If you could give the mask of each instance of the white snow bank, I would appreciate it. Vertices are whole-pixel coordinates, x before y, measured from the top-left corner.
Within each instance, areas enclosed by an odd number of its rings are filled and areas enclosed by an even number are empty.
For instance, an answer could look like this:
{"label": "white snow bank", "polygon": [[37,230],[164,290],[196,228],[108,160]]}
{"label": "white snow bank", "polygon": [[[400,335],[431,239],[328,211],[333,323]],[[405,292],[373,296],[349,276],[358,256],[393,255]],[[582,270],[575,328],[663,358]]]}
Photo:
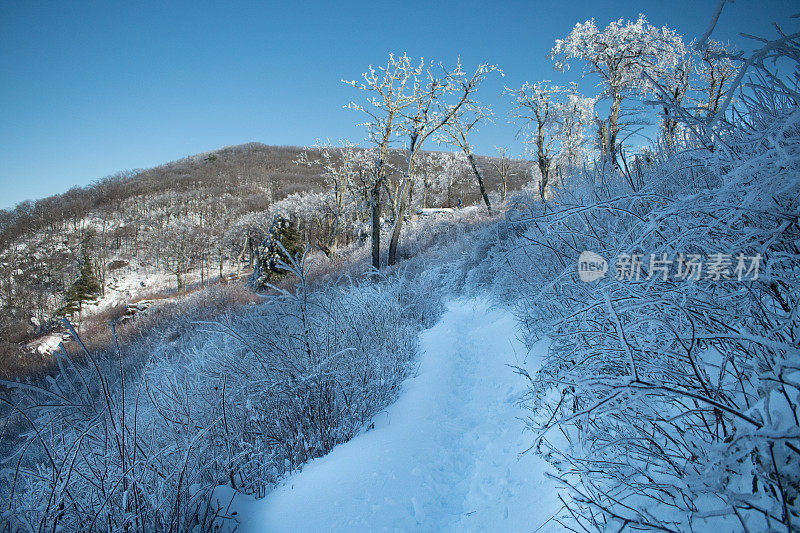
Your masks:
{"label": "white snow bank", "polygon": [[[522,364],[526,351],[517,339],[516,321],[508,311],[490,309],[485,302],[463,300],[452,303],[440,322],[421,336],[422,353],[418,376],[407,381],[398,401],[376,419],[375,427],[304,467],[261,501],[234,503],[244,532],[289,531],[293,532],[410,530],[525,531],[555,531],[557,524],[549,520],[560,508],[554,483],[543,475],[550,467],[543,459],[531,453],[519,454],[530,446],[531,436],[525,433],[517,403],[525,384],[506,364]],[[537,368],[541,351],[528,356],[528,370]]]}
{"label": "white snow bank", "polygon": [[422,208],[417,211],[417,215],[424,216],[430,216],[440,214],[451,214],[455,213],[455,209],[451,208]]}
{"label": "white snow bank", "polygon": [[28,344],[28,348],[44,356],[54,353],[59,347],[61,342],[69,337],[67,335],[60,333],[52,333],[39,338]]}

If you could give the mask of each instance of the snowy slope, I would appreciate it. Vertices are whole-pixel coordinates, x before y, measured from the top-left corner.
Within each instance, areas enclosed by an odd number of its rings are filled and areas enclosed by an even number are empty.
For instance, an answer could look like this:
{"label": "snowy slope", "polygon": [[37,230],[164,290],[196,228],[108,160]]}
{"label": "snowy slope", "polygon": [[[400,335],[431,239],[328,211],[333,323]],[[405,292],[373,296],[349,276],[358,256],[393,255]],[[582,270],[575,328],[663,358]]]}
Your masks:
{"label": "snowy slope", "polygon": [[[489,531],[555,531],[557,524],[548,520],[560,509],[554,484],[543,474],[549,467],[543,459],[531,453],[520,455],[531,443],[515,403],[524,385],[506,364],[522,364],[527,350],[516,339],[516,322],[509,312],[491,309],[484,301],[462,300],[452,303],[440,322],[421,336],[422,353],[418,375],[407,382],[397,402],[375,421],[375,428],[334,449],[330,454],[309,464],[261,501],[236,505],[243,531],[443,531],[456,530]],[[527,368],[537,367],[540,354],[527,355]]]}

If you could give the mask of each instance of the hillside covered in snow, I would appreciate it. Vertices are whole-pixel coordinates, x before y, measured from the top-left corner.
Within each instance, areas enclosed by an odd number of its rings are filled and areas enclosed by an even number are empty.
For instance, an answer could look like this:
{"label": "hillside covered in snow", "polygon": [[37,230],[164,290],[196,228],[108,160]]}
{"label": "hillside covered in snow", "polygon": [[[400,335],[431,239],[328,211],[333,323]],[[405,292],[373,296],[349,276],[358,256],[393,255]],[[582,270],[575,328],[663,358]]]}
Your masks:
{"label": "hillside covered in snow", "polygon": [[[369,203],[364,178],[372,163],[367,152],[354,146],[273,147],[252,143],[189,157],[151,169],[123,172],[100,180],[86,188],[74,188],[64,194],[18,205],[14,210],[0,211],[0,376],[24,377],[54,366],[51,354],[61,340],[69,342],[69,335],[59,321],[70,301],[70,288],[79,277],[83,260],[90,261],[101,289],[80,303],[80,312],[65,313],[76,323],[87,320],[91,329],[105,328],[110,320],[130,317],[141,307],[221,282],[246,280],[276,217],[285,217],[298,229],[305,244],[330,255],[334,232],[338,248],[361,242],[368,236]],[[414,209],[465,206],[480,199],[464,164],[444,153],[424,153]],[[523,162],[505,160],[505,188],[516,189],[529,177]],[[494,197],[499,195],[502,183],[496,158],[479,158]],[[387,176],[388,207],[392,209],[391,193],[396,191],[402,155],[393,149]],[[334,196],[334,180],[342,190]]]}

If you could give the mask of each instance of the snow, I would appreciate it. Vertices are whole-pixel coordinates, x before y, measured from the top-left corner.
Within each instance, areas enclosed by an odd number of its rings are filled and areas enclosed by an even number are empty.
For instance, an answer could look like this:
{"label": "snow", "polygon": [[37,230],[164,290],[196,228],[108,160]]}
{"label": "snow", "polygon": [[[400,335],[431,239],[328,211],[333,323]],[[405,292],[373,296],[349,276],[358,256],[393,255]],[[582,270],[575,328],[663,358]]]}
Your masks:
{"label": "snow", "polygon": [[544,352],[541,346],[526,358],[527,351],[517,339],[517,322],[509,311],[494,309],[483,300],[459,300],[452,303],[439,323],[421,335],[422,352],[418,375],[406,382],[397,402],[375,419],[374,428],[335,448],[329,455],[315,460],[283,482],[263,500],[234,502],[244,532],[277,531],[373,531],[390,530],[555,531],[558,524],[549,520],[561,510],[556,484],[544,475],[551,467],[539,456],[523,452],[531,445],[518,404],[525,385],[507,364],[524,365],[533,372]]}
{"label": "snow", "polygon": [[62,333],[52,333],[37,339],[33,342],[28,344],[28,348],[42,355],[46,355],[51,354],[58,350],[60,345],[68,336]]}
{"label": "snow", "polygon": [[428,216],[440,214],[453,214],[456,210],[452,208],[422,208],[417,211],[420,216]]}
{"label": "snow", "polygon": [[[176,277],[166,272],[140,264],[121,268],[110,273],[106,277],[105,294],[92,301],[84,303],[81,318],[86,319],[116,306],[124,305],[137,308],[140,312],[153,302],[141,299],[158,294],[160,300],[168,300],[182,297],[176,291]],[[36,338],[27,344],[28,349],[44,356],[54,353],[59,347],[60,342],[71,337],[64,331],[57,331]],[[184,279],[188,286],[201,283],[201,276],[199,270],[194,270],[184,274]],[[232,265],[226,265],[222,275],[229,278],[237,273],[237,269]],[[212,269],[212,280],[216,280],[219,270]]]}
{"label": "snow", "polygon": [[[176,293],[177,283],[175,276],[164,271],[139,265],[135,267],[126,267],[107,275],[106,291],[104,296],[94,303],[86,305],[84,309],[87,314],[95,314],[105,309],[119,305],[128,304],[155,294],[171,294],[175,297],[181,296]],[[195,269],[184,274],[184,280],[188,286],[201,283],[200,271]],[[223,270],[223,276],[228,276],[236,273],[236,267],[227,264]],[[212,280],[216,280],[219,270],[211,269]]]}

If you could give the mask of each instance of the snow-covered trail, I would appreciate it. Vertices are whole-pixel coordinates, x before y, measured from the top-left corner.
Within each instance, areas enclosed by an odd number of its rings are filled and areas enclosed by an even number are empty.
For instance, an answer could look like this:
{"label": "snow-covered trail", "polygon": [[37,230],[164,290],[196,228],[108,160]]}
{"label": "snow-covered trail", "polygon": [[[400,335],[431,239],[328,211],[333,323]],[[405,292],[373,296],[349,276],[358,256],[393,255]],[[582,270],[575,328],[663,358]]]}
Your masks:
{"label": "snow-covered trail", "polygon": [[[517,401],[525,384],[506,364],[521,364],[527,352],[517,339],[516,320],[506,311],[493,309],[480,300],[460,300],[451,304],[439,323],[422,334],[419,374],[406,382],[397,402],[376,419],[375,427],[307,465],[262,500],[238,509],[244,532],[279,531],[306,532],[333,531],[535,531],[556,531],[555,522],[544,523],[560,509],[555,486],[543,473],[549,468],[545,461],[532,453],[520,455],[530,444],[530,434],[525,434]],[[527,369],[538,367],[539,353],[527,355]]]}

